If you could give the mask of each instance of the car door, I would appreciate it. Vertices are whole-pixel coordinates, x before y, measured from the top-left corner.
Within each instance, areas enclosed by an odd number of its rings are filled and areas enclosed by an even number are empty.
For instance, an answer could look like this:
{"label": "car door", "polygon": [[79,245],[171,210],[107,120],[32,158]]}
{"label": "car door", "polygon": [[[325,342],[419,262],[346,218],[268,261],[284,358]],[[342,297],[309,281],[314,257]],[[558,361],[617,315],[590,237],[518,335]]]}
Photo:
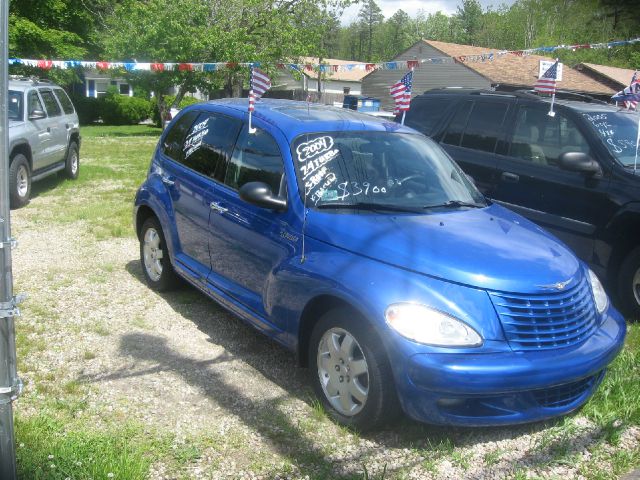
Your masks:
{"label": "car door", "polygon": [[44,167],[57,163],[65,159],[67,147],[67,131],[63,117],[63,111],[56,98],[51,88],[41,88],[38,89],[46,109],[47,117],[45,120],[46,129],[50,136],[50,141],[47,146],[46,163]]}
{"label": "car door", "polygon": [[209,112],[190,111],[180,117],[163,142],[163,167],[162,177],[171,198],[177,237],[174,242],[174,256],[179,268],[185,269],[196,283],[205,284],[211,267],[208,240],[208,228],[211,203],[216,182],[224,180],[224,172],[236,138],[241,126],[240,120]]}
{"label": "car door", "polygon": [[236,144],[225,175],[224,185],[215,189],[215,204],[210,221],[210,249],[212,270],[210,281],[263,318],[271,318],[270,322],[260,326],[268,330],[282,330],[285,326],[278,318],[274,319],[269,308],[267,286],[269,277],[286,256],[293,254],[293,249],[299,234],[291,229],[291,211],[277,212],[250,204],[241,199],[238,192],[241,186],[248,182],[259,181],[269,185],[274,195],[286,198],[287,194],[283,157],[274,137],[265,130],[257,128],[255,133],[249,133],[246,123]]}
{"label": "car door", "polygon": [[577,122],[571,117],[568,111],[558,108],[553,117],[549,115],[549,104],[520,102],[516,112],[507,155],[500,156],[497,168],[499,181],[492,198],[523,215],[553,233],[565,242],[583,259],[591,262],[593,249],[593,236],[597,226],[605,223],[604,210],[595,206],[607,204],[607,191],[609,183],[609,173],[606,165],[601,165],[602,175],[589,176],[583,173],[561,169],[559,163],[559,156],[566,152],[583,152],[595,159],[592,148]]}
{"label": "car door", "polygon": [[510,105],[509,100],[495,99],[470,99],[461,103],[458,108],[445,131],[439,135],[438,139],[443,147],[462,168],[466,174],[471,176],[479,190],[486,196],[491,197],[497,184],[496,166],[497,162],[496,150],[504,147],[506,136],[505,120],[507,119]]}
{"label": "car door", "polygon": [[[36,89],[27,92],[27,122],[29,130],[28,139],[32,152],[32,156],[33,170],[39,170],[52,163],[51,154],[52,149],[51,145],[53,141],[50,129],[50,120],[46,117],[46,112],[43,103]],[[42,112],[45,116],[44,118],[36,118],[38,112]]]}

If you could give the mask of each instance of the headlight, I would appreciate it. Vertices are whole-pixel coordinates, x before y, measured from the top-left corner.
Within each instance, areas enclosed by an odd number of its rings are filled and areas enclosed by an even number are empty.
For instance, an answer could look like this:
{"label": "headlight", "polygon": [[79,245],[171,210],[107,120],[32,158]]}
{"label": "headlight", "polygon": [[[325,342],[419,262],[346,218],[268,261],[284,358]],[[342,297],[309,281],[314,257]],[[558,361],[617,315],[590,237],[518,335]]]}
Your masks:
{"label": "headlight", "polygon": [[386,309],[385,316],[387,324],[401,335],[416,342],[429,345],[450,347],[477,346],[482,345],[482,339],[476,331],[463,322],[447,314],[423,305],[406,303],[392,304]]}
{"label": "headlight", "polygon": [[608,305],[608,298],[606,293],[601,283],[595,273],[589,268],[588,272],[591,288],[596,306],[598,313],[602,314]]}

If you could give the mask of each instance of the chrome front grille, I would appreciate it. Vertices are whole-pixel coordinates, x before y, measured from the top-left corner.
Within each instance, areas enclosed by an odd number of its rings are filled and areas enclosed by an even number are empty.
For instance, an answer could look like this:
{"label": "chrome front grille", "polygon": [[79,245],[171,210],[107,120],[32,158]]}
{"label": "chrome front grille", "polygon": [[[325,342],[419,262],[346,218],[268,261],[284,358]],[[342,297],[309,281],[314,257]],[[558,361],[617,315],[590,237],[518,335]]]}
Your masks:
{"label": "chrome front grille", "polygon": [[588,280],[583,276],[580,282],[565,290],[546,293],[525,295],[501,292],[488,292],[500,319],[507,339],[513,350],[520,351],[543,350],[571,346],[581,342],[592,334],[596,327],[596,312]]}

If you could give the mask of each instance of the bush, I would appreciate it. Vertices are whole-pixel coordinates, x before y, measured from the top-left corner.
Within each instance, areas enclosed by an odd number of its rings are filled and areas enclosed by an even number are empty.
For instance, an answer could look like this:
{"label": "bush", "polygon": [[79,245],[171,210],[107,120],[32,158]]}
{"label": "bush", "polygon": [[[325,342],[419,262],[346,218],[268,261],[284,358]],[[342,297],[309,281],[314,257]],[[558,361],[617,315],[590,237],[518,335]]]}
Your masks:
{"label": "bush", "polygon": [[100,100],[96,98],[87,97],[83,95],[75,94],[70,95],[70,96],[78,115],[80,124],[85,125],[93,123],[99,119],[100,113]]}
{"label": "bush", "polygon": [[106,96],[101,99],[99,108],[100,116],[105,124],[110,125],[132,125],[137,124],[144,120],[148,119],[151,113],[151,105],[149,101],[143,98],[123,96],[116,93],[109,92]]}
{"label": "bush", "polygon": [[[155,125],[161,127],[160,116],[159,111],[157,106],[157,102],[155,98],[151,99],[153,111],[153,116],[152,118]],[[181,101],[178,108],[181,109],[193,104],[198,103],[202,101],[190,96],[185,96]],[[165,98],[165,102],[168,107],[170,107],[175,99],[175,95],[166,95]]]}

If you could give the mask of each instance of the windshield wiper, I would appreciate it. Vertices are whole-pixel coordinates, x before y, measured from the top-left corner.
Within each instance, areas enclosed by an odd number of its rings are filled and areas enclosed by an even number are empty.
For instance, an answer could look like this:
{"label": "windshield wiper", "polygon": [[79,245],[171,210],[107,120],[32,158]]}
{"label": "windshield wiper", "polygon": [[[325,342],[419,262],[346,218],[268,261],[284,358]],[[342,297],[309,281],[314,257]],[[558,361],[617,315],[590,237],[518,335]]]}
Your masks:
{"label": "windshield wiper", "polygon": [[330,203],[322,203],[316,206],[319,209],[355,209],[373,211],[384,211],[407,212],[412,212],[414,213],[419,212],[423,209],[417,207],[413,207],[398,205],[367,202],[357,202],[353,203],[343,202],[332,202]]}
{"label": "windshield wiper", "polygon": [[476,203],[466,202],[458,200],[451,200],[444,203],[432,205],[427,205],[423,207],[424,209],[441,208],[459,208],[463,207],[476,208],[483,208],[487,205]]}

